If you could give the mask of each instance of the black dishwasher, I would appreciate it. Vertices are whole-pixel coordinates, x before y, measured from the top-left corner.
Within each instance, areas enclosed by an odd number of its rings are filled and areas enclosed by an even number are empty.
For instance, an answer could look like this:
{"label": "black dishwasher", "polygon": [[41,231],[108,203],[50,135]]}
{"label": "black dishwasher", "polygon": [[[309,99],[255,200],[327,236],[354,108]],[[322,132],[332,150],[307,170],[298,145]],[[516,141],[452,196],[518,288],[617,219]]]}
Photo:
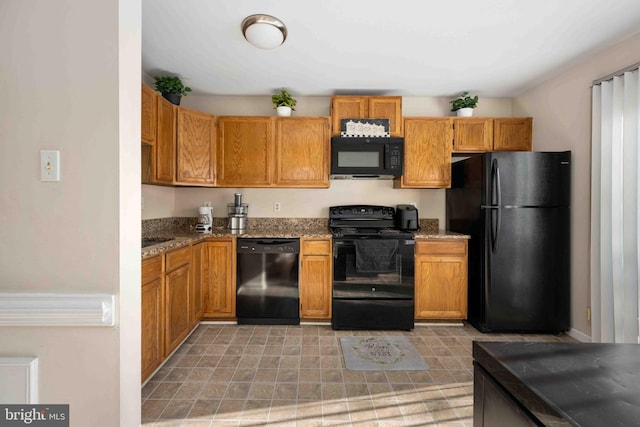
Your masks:
{"label": "black dishwasher", "polygon": [[238,324],[271,325],[296,325],[300,323],[299,312],[299,287],[298,283],[299,265],[299,239],[261,239],[237,238],[237,282],[236,314]]}

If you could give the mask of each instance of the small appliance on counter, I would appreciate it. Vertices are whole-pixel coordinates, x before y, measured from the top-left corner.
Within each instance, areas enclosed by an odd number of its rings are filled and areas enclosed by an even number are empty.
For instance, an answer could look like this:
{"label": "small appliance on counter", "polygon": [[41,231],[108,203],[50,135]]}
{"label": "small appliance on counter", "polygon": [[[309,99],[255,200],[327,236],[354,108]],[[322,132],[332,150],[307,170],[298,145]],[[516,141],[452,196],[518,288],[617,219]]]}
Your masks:
{"label": "small appliance on counter", "polygon": [[212,233],[213,217],[213,207],[204,206],[198,208],[198,223],[195,227],[197,233]]}
{"label": "small appliance on counter", "polygon": [[234,203],[230,203],[227,205],[228,209],[228,228],[232,230],[243,230],[247,227],[248,204],[242,204],[242,193],[234,193]]}
{"label": "small appliance on counter", "polygon": [[417,208],[415,206],[406,204],[396,205],[395,223],[396,229],[404,230],[415,231],[419,229],[419,217]]}

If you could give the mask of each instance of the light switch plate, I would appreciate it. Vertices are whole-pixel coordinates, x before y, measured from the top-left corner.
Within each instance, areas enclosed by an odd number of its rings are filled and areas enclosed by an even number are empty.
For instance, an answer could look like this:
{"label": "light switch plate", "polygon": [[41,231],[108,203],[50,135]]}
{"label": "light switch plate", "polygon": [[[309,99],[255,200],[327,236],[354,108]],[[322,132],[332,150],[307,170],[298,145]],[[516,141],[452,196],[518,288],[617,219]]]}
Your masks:
{"label": "light switch plate", "polygon": [[45,182],[50,181],[60,181],[60,150],[40,150],[40,169],[41,175],[40,180]]}

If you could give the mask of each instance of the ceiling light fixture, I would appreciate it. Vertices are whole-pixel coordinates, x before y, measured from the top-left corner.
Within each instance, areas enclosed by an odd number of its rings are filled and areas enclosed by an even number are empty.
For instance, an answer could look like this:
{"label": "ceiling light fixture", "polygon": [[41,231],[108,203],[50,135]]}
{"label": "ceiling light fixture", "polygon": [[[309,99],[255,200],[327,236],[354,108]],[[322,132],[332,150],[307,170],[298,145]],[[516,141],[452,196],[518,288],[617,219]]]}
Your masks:
{"label": "ceiling light fixture", "polygon": [[262,14],[257,14],[246,17],[242,22],[241,26],[243,34],[247,41],[256,47],[267,50],[275,48],[283,44],[287,37],[287,29],[283,22],[273,16]]}

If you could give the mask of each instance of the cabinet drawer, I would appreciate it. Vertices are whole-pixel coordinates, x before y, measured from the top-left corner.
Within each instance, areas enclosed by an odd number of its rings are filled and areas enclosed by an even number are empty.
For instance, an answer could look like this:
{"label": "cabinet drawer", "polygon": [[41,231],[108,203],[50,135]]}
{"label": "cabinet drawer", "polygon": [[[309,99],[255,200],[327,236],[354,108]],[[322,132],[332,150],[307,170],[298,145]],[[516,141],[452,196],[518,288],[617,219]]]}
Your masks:
{"label": "cabinet drawer", "polygon": [[185,247],[166,253],[166,271],[169,272],[181,265],[191,262],[191,249],[190,245],[185,246]]}
{"label": "cabinet drawer", "polygon": [[328,239],[322,239],[320,240],[302,240],[302,249],[301,251],[303,255],[314,255],[312,254],[326,255],[331,253],[331,241]]}
{"label": "cabinet drawer", "polygon": [[163,257],[160,255],[142,260],[142,264],[141,268],[142,274],[142,282],[143,284],[161,275],[162,271]]}
{"label": "cabinet drawer", "polygon": [[421,255],[466,255],[467,245],[466,240],[449,241],[443,240],[436,240],[420,241],[420,240],[416,242],[416,254]]}

